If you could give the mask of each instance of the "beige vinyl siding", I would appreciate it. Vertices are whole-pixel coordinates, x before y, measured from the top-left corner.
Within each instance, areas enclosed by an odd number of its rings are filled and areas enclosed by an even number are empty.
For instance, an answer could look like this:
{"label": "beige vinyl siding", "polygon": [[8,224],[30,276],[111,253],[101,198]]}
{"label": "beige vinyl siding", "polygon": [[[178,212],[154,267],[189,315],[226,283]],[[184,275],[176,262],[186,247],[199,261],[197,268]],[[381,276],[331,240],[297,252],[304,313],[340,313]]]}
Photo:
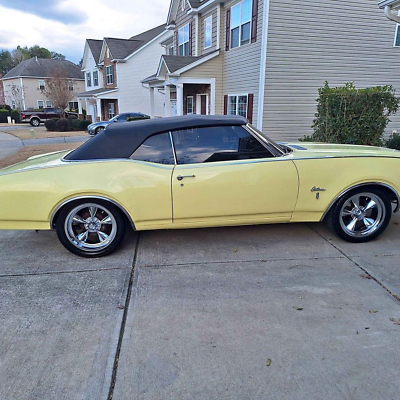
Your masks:
{"label": "beige vinyl siding", "polygon": [[[257,31],[257,42],[251,43],[228,50],[230,51],[224,51],[223,71],[223,95],[234,94],[254,94],[253,111],[253,123],[257,122],[260,65],[261,49],[263,0],[259,0],[258,8]],[[225,50],[226,46],[226,11],[240,1],[236,1],[229,4],[229,7],[224,7],[221,11],[222,24],[221,35],[223,39],[220,46]]]}
{"label": "beige vinyl siding", "polygon": [[[195,22],[193,16],[189,15],[187,15],[188,10],[189,12],[189,7],[186,0],[181,0],[179,3],[177,15],[175,23],[176,27],[174,31],[174,53],[176,56],[175,52],[178,47],[177,42],[176,44],[177,34],[178,30],[187,24],[192,22],[192,44],[191,42],[192,49],[192,53],[194,56],[195,50],[195,42],[197,39],[195,36],[196,32],[195,31]],[[183,12],[182,10],[182,2],[186,3],[185,4],[185,8]]]}
{"label": "beige vinyl siding", "polygon": [[[393,47],[395,24],[386,19],[374,0],[308,0],[296,0],[295,7],[290,0],[270,0],[270,8],[263,130],[275,138],[283,134],[298,137],[313,133],[311,128],[316,110],[316,99],[318,95],[318,89],[327,80],[331,86],[340,86],[352,80],[357,87],[393,84],[400,95],[400,75],[399,71],[400,49]],[[393,129],[400,130],[400,115],[394,117],[388,127],[387,133]]]}
{"label": "beige vinyl siding", "polygon": [[218,115],[223,113],[223,105],[222,82],[223,79],[222,74],[222,67],[223,59],[222,54],[186,72],[181,74],[181,77],[186,78],[216,78],[215,97],[215,113]]}
{"label": "beige vinyl siding", "polygon": [[[199,30],[200,35],[199,48],[199,55],[207,54],[209,52],[213,51],[217,49],[217,8],[216,8],[211,11],[201,16],[199,20],[199,25],[200,23]],[[212,16],[212,36],[211,47],[209,47],[205,49],[204,46],[205,40],[205,36],[204,21],[211,16]]]}

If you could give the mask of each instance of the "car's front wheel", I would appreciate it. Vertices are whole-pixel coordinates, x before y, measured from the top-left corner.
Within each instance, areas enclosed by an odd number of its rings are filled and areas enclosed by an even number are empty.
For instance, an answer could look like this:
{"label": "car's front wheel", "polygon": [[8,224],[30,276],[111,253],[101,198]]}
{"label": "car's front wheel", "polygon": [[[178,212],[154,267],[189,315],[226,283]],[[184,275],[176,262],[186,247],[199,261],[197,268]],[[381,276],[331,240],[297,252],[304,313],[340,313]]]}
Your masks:
{"label": "car's front wheel", "polygon": [[387,228],[392,213],[391,202],[383,191],[375,188],[359,188],[351,191],[340,198],[334,205],[328,215],[328,225],[342,238],[347,241],[356,243],[365,242],[376,238]]}
{"label": "car's front wheel", "polygon": [[95,134],[97,134],[101,132],[106,128],[103,127],[99,127],[95,130]]}
{"label": "car's front wheel", "polygon": [[38,127],[40,124],[40,120],[37,118],[32,118],[30,121],[31,126]]}
{"label": "car's front wheel", "polygon": [[94,200],[78,203],[74,202],[64,207],[61,211],[57,220],[56,231],[59,239],[66,249],[77,255],[84,257],[99,257],[107,255],[116,249],[123,239],[125,232],[125,218],[117,207],[107,202],[99,200]]}

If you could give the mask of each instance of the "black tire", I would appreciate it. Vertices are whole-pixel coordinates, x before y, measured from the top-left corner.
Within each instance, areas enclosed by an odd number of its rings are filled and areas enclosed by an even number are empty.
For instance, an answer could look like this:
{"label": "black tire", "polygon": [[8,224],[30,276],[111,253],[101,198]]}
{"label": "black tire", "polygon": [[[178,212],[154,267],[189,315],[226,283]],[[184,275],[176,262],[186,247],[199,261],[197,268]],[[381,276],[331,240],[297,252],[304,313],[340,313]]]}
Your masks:
{"label": "black tire", "polygon": [[392,211],[391,202],[383,191],[374,187],[362,187],[353,190],[342,196],[332,207],[327,217],[327,224],[337,235],[348,242],[359,243],[366,242],[375,239],[384,232],[388,225],[391,218]]}
{"label": "black tire", "polygon": [[40,119],[38,118],[32,118],[30,121],[30,125],[36,127],[38,127],[40,124]]}
{"label": "black tire", "polygon": [[101,132],[106,128],[103,127],[99,127],[95,129],[95,134],[97,134]]}
{"label": "black tire", "polygon": [[107,255],[114,251],[120,244],[124,237],[126,228],[125,217],[117,207],[110,203],[105,201],[94,199],[92,200],[89,199],[71,203],[62,208],[57,219],[56,230],[59,239],[65,248],[76,255],[89,258],[100,257]]}

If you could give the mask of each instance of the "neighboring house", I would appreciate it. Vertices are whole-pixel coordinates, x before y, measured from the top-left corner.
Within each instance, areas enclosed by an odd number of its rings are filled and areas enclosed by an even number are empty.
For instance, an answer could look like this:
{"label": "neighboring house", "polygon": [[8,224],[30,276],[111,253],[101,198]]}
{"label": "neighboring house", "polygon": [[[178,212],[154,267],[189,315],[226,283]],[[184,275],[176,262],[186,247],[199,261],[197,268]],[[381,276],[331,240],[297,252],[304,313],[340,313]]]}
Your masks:
{"label": "neighboring house", "polygon": [[[392,84],[400,95],[400,76],[398,72],[400,46],[398,29],[384,19],[373,0],[349,0],[341,2],[328,0],[293,1],[289,0],[236,0],[232,1],[210,0],[171,0],[166,26],[174,32],[173,42],[163,44],[165,51],[152,75],[142,80],[150,89],[150,96],[155,91],[163,91],[166,97],[165,115],[200,114],[239,114],[245,116],[260,129],[276,137],[282,134],[290,134],[296,137],[311,133],[319,89],[327,80],[331,86],[340,86],[351,80],[358,87]],[[388,129],[400,128],[400,116],[394,116]]]}
{"label": "neighboring house", "polygon": [[1,80],[2,76],[0,73],[0,104],[5,104],[5,99],[4,95],[3,82]]}
{"label": "neighboring house", "polygon": [[[69,61],[48,59],[42,59],[35,57],[30,59],[23,61],[1,78],[4,87],[5,103],[15,109],[35,109],[55,106],[52,102],[43,92],[46,85],[46,80],[52,77],[55,72],[62,73],[69,81],[70,88],[74,93],[78,93],[84,89],[84,78],[79,66]],[[73,109],[77,104],[76,95],[69,104],[69,108]]]}
{"label": "neighboring house", "polygon": [[160,57],[165,51],[160,44],[173,38],[171,34],[166,28],[165,24],[127,39],[107,38],[101,40],[87,39],[85,45],[82,68],[85,76],[85,87],[86,91],[78,95],[80,112],[85,108],[94,121],[107,120],[120,113],[131,112],[140,112],[154,116],[164,116],[164,95],[157,92],[154,96],[151,110],[148,90],[140,81],[146,73],[151,65],[157,63]]}

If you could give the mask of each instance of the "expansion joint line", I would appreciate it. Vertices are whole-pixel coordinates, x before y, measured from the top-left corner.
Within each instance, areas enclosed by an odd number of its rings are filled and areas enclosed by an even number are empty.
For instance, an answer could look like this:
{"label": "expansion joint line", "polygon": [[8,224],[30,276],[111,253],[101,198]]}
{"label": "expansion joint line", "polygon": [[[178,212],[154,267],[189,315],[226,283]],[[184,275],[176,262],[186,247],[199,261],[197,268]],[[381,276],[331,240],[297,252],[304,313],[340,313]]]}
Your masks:
{"label": "expansion joint line", "polygon": [[117,348],[115,356],[109,391],[108,395],[107,400],[113,400],[114,390],[115,386],[117,377],[118,366],[122,343],[125,331],[127,316],[128,316],[129,306],[132,294],[132,290],[134,281],[135,268],[136,266],[139,247],[140,239],[140,232],[137,232],[137,239],[134,252],[135,250],[131,271],[125,303],[124,311],[118,342]]}
{"label": "expansion joint line", "polygon": [[394,298],[398,301],[400,302],[400,297],[395,293],[390,290],[380,281],[375,277],[372,275],[373,274],[355,260],[354,260],[349,256],[342,250],[337,246],[335,244],[328,240],[310,225],[308,225],[310,229],[311,229],[316,233],[329,244],[342,254],[343,256],[360,269],[372,280],[374,281],[385,290]]}

